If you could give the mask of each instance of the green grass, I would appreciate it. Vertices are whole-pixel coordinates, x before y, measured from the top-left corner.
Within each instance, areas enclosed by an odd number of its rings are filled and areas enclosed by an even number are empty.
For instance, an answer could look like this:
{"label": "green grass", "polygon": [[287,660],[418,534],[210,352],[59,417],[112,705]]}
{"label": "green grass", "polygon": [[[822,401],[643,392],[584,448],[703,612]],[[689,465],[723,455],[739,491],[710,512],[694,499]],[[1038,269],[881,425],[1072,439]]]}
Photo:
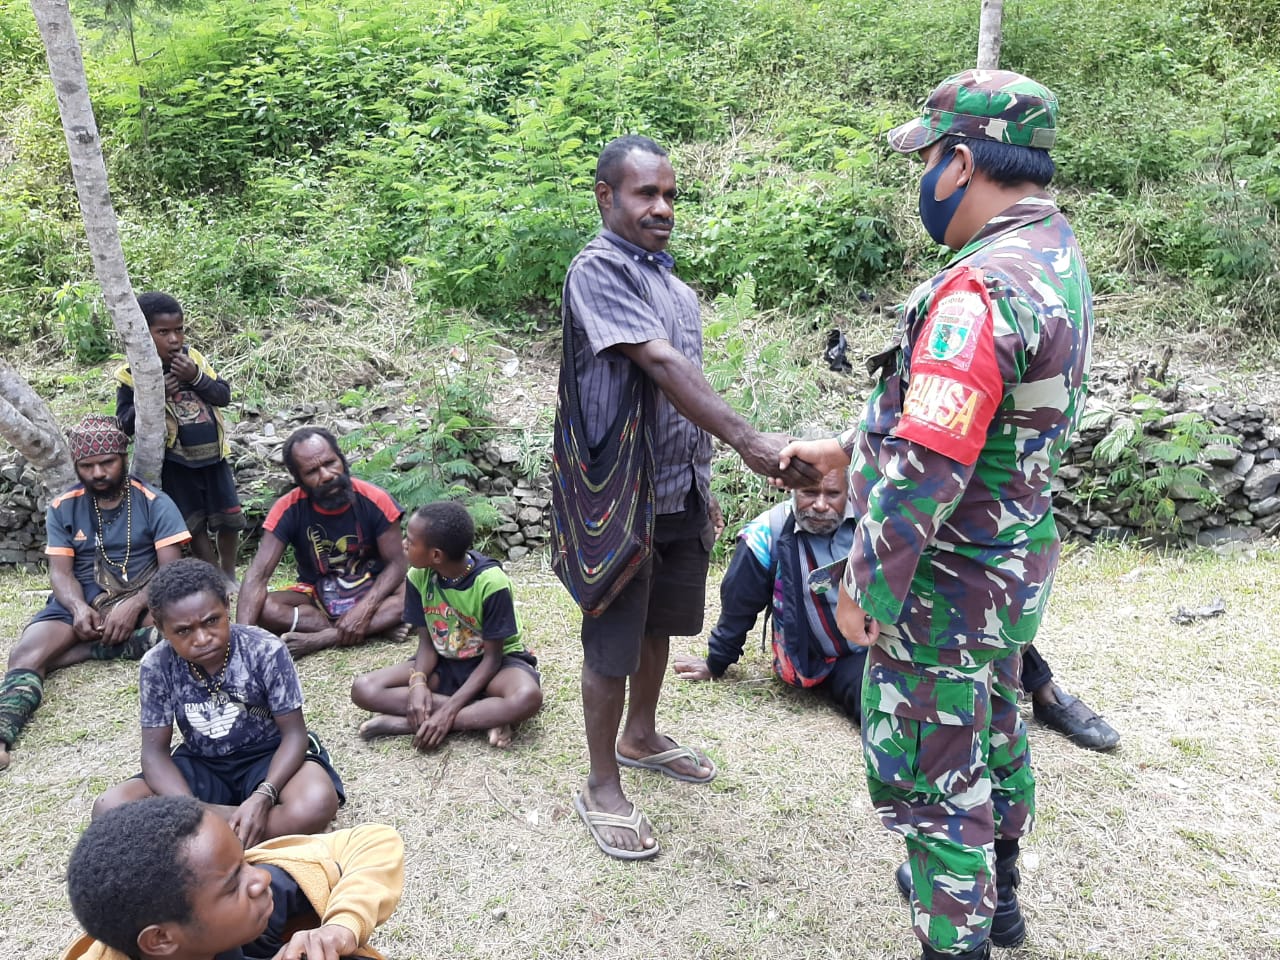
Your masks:
{"label": "green grass", "polygon": [[[478,736],[454,735],[438,753],[418,755],[399,739],[363,744],[354,735],[362,714],[347,699],[350,676],[404,656],[408,648],[379,644],[315,656],[299,663],[310,720],[332,752],[350,795],[337,825],[380,819],[399,828],[409,848],[405,898],[376,941],[391,956],[574,958],[903,958],[915,951],[891,878],[902,844],[878,825],[866,797],[856,729],[817,698],[779,687],[755,641],[724,682],[696,685],[669,680],[660,713],[664,730],[709,749],[721,772],[709,789],[628,771],[624,783],[655,825],[664,851],[652,864],[620,864],[598,853],[572,809],[569,796],[585,774],[575,615],[555,581],[534,563],[514,572],[521,611],[540,660],[548,695],[543,711],[520,730],[513,750],[496,753]],[[1110,756],[1088,753],[1032,723],[1040,818],[1024,849],[1022,892],[1031,935],[1014,960],[1265,959],[1280,950],[1273,865],[1280,852],[1274,765],[1280,750],[1280,600],[1271,585],[1280,577],[1280,554],[1273,549],[1231,559],[1196,553],[1163,558],[1124,547],[1073,550],[1062,565],[1039,644],[1063,686],[1102,711],[1122,733],[1122,747]],[[0,904],[7,905],[0,946],[32,958],[54,957],[73,930],[60,879],[65,858],[97,792],[137,770],[135,669],[128,664],[88,664],[52,676],[45,706],[18,746],[12,769],[0,777]],[[46,583],[38,575],[0,574],[0,653],[41,600]],[[1222,595],[1227,615],[1182,628],[1167,619],[1178,604],[1199,604]],[[673,641],[673,649],[702,650],[704,640]]]}

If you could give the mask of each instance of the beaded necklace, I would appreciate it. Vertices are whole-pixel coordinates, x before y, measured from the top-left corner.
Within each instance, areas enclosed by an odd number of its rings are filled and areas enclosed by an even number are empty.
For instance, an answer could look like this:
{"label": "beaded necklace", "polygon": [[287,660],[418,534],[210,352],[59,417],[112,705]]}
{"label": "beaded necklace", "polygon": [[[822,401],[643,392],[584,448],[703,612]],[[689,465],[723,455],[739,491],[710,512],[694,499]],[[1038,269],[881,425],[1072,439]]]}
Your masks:
{"label": "beaded necklace", "polygon": [[122,583],[128,583],[128,565],[131,553],[132,539],[131,535],[132,519],[132,498],[127,478],[124,485],[125,510],[126,518],[126,542],[123,562],[113,561],[107,554],[104,541],[105,525],[98,498],[94,495],[92,499],[97,525],[97,543],[98,549],[104,562],[120,571],[120,578]]}
{"label": "beaded necklace", "polygon": [[467,563],[463,572],[456,577],[451,578],[438,574],[437,576],[442,585],[450,587],[455,586],[462,581],[474,570],[475,564],[475,560],[474,555],[468,555]]}
{"label": "beaded necklace", "polygon": [[216,679],[202,667],[198,666],[190,661],[186,661],[192,678],[201,684],[209,695],[210,701],[214,706],[222,706],[228,703],[230,698],[222,689],[224,683],[233,640],[229,637],[222,664],[217,673]]}

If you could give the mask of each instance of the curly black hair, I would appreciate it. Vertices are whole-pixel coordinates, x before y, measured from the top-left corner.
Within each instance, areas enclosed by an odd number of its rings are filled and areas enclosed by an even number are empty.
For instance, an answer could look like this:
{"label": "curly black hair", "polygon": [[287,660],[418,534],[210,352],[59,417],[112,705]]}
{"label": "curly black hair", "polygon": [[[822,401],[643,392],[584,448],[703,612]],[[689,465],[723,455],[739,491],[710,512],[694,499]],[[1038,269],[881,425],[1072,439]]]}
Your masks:
{"label": "curly black hair", "polygon": [[85,932],[100,942],[138,960],[140,953],[136,938],[149,925],[169,922],[188,923],[192,918],[191,891],[195,878],[188,865],[185,848],[198,831],[206,811],[193,797],[168,796],[149,798],[121,805],[93,821],[78,841],[67,865],[67,884],[72,910]]}
{"label": "curly black hair", "polygon": [[631,153],[637,151],[661,157],[668,157],[668,152],[650,138],[633,134],[618,137],[606,144],[598,158],[595,176],[596,181],[608,184],[611,189],[615,189],[621,184],[621,167]]}
{"label": "curly black hair", "polygon": [[176,314],[180,317],[184,316],[182,308],[177,300],[169,294],[158,291],[147,291],[137,296],[137,302],[149,326],[153,324],[156,317],[160,315]]}
{"label": "curly black hair", "polygon": [[350,466],[340,447],[337,439],[331,432],[324,428],[308,426],[295,430],[287,439],[282,449],[282,458],[284,465],[296,483],[301,483],[294,457],[294,451],[297,445],[307,440],[318,437],[326,441],[339,458],[348,474],[350,474]]}
{"label": "curly black hair", "polygon": [[459,561],[465,558],[475,539],[475,527],[472,517],[463,505],[454,501],[436,501],[417,508],[411,520],[422,522],[426,528],[425,534],[429,545],[441,549],[450,561]]}
{"label": "curly black hair", "polygon": [[225,575],[218,567],[198,558],[184,558],[160,567],[153,576],[148,586],[148,605],[156,624],[162,623],[164,611],[173,604],[187,597],[208,591],[225,605],[229,605],[228,583]]}

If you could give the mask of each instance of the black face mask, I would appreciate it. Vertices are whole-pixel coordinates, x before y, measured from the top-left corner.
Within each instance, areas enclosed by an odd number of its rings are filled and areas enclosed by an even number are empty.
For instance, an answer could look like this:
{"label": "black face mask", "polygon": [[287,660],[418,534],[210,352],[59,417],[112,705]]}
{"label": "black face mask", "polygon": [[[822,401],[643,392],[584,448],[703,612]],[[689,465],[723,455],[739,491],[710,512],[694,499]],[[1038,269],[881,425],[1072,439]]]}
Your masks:
{"label": "black face mask", "polygon": [[933,168],[922,177],[920,185],[919,214],[926,231],[939,244],[946,245],[945,237],[946,231],[965,195],[968,184],[957,188],[946,200],[934,199],[937,183],[942,174],[954,159],[955,151],[953,146],[939,161]]}

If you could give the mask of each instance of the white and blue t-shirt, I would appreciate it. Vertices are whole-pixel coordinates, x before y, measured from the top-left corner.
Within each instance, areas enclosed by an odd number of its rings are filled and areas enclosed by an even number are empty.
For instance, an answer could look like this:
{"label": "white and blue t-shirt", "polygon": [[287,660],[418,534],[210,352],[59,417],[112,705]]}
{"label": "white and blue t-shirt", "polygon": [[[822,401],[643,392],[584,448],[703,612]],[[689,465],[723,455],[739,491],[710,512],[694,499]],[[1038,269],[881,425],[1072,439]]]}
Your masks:
{"label": "white and blue t-shirt", "polygon": [[302,708],[303,696],[295,665],[284,643],[271,633],[255,626],[231,625],[231,651],[224,671],[216,671],[212,679],[178,655],[167,641],[163,641],[144,655],[140,669],[141,726],[145,729],[171,726],[176,723],[189,750],[200,756],[225,757],[249,747],[280,740],[276,717]]}

